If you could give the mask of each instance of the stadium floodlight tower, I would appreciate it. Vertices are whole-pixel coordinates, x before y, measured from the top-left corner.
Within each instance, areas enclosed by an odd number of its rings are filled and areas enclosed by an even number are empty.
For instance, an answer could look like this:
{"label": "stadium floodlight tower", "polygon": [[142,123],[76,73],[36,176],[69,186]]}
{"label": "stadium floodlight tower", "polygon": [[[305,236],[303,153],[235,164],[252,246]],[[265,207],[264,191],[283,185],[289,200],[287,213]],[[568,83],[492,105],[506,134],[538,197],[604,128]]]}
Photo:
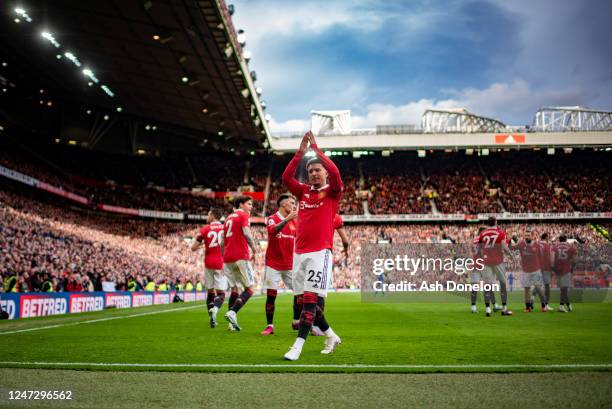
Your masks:
{"label": "stadium floodlight tower", "polygon": [[316,135],[349,135],[351,132],[351,114],[350,110],[343,110],[339,111],[311,111],[311,130]]}
{"label": "stadium floodlight tower", "polygon": [[612,112],[601,111],[579,106],[573,106],[571,107],[544,107],[539,109],[534,116],[532,127],[535,131],[548,132],[587,131],[608,131],[612,130]]}
{"label": "stadium floodlight tower", "polygon": [[480,116],[470,113],[464,108],[452,109],[443,110],[429,109],[425,111],[422,117],[422,128],[425,133],[477,133],[496,132],[506,128],[505,124],[498,120]]}

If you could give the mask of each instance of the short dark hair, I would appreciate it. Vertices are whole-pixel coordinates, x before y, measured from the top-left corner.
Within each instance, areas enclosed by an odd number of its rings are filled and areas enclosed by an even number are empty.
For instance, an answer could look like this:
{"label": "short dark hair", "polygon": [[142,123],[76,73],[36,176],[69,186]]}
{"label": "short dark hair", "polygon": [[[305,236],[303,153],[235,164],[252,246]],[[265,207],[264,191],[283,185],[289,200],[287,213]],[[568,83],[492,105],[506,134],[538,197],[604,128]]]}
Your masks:
{"label": "short dark hair", "polygon": [[487,221],[488,226],[495,226],[497,222],[497,220],[494,216],[490,216]]}
{"label": "short dark hair", "polygon": [[249,196],[243,195],[239,195],[241,196],[237,196],[234,200],[234,208],[237,209],[239,208],[242,203],[245,203],[252,200],[253,199]]}
{"label": "short dark hair", "polygon": [[220,208],[212,208],[211,207],[210,212],[212,215],[216,220],[220,220],[222,218],[223,214]]}
{"label": "short dark hair", "polygon": [[295,196],[290,193],[282,193],[277,200],[277,206],[281,207],[280,206],[281,202],[286,199],[296,199]]}
{"label": "short dark hair", "polygon": [[540,236],[541,240],[547,240],[549,236],[548,233],[542,233],[541,238]]}
{"label": "short dark hair", "polygon": [[309,166],[317,163],[323,165],[322,161],[318,157],[314,157],[310,159],[309,159],[306,164],[306,168],[307,170]]}
{"label": "short dark hair", "polygon": [[567,240],[567,238],[565,234],[563,234],[559,236],[559,242],[566,242]]}

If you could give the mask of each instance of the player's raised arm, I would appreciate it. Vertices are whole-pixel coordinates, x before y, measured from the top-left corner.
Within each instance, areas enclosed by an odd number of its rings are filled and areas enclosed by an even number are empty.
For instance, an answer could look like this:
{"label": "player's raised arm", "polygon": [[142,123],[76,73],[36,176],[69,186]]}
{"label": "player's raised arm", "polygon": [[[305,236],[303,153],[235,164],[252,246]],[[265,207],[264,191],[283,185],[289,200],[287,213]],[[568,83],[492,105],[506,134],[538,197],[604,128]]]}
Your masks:
{"label": "player's raised arm", "polygon": [[293,210],[295,211],[290,212],[288,216],[283,220],[280,222],[275,224],[273,220],[271,218],[269,221],[267,225],[267,230],[268,234],[276,234],[280,232],[284,227],[287,224],[292,220],[296,219],[297,217],[297,211]]}
{"label": "player's raised arm", "polygon": [[300,147],[291,160],[283,173],[282,178],[283,183],[287,186],[290,191],[299,198],[301,196],[302,188],[302,184],[295,178],[295,174],[298,168],[300,162],[305,154],[308,147],[309,137],[309,133],[306,133],[303,138],[301,142]]}
{"label": "player's raised arm", "polygon": [[321,161],[328,173],[328,179],[331,191],[338,192],[342,191],[343,187],[343,184],[339,170],[332,160],[327,157],[318,147],[314,136],[310,131],[305,135],[309,137],[311,147]]}

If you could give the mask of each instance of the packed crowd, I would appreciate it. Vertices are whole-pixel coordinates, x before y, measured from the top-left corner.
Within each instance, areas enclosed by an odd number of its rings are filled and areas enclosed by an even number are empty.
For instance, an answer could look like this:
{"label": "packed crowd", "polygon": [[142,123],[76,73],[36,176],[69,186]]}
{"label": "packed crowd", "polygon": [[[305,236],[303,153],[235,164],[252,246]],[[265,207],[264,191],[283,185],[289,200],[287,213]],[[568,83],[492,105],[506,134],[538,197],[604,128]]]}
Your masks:
{"label": "packed crowd", "polygon": [[439,212],[444,213],[462,213],[467,214],[490,213],[497,213],[501,211],[494,193],[487,184],[486,180],[477,163],[465,157],[458,157],[451,158],[433,158],[425,164],[425,171],[427,175],[427,187],[432,193]]}
{"label": "packed crowd", "polygon": [[[569,155],[551,157],[541,152],[499,152],[494,155],[483,157],[454,153],[435,154],[424,158],[417,158],[415,152],[396,152],[389,157],[367,156],[356,159],[345,156],[333,157],[343,172],[345,190],[341,204],[342,214],[396,214],[436,212],[474,214],[506,211],[515,213],[585,211],[609,211],[612,207],[612,175],[605,164],[609,161],[608,152],[579,151]],[[32,152],[1,141],[0,164],[90,198],[95,202],[124,207],[203,214],[212,206],[223,206],[223,200],[211,199],[188,190],[195,187],[215,191],[267,191],[266,210],[273,207],[278,196],[286,190],[280,178],[290,156],[236,155],[228,153],[172,154],[158,158],[121,156],[52,145],[47,155],[53,162],[39,159],[43,152]],[[263,215],[264,201],[255,201],[255,214]],[[161,186],[174,192],[164,191]]]}
{"label": "packed crowd", "polygon": [[484,163],[485,170],[490,177],[493,186],[499,187],[499,195],[506,211],[515,213],[540,212],[547,213],[551,212],[555,213],[573,211],[572,207],[566,196],[566,192],[564,188],[550,177],[546,164],[551,162],[538,160],[537,155],[526,155],[515,158],[512,167],[506,166],[507,160],[502,157],[489,158]]}

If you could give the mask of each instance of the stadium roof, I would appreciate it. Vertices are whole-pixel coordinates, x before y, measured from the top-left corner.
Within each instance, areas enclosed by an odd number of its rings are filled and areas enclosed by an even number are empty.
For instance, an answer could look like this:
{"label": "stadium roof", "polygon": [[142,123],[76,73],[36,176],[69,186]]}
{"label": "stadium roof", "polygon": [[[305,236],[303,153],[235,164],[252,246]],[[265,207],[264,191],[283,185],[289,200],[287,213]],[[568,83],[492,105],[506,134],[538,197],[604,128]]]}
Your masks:
{"label": "stadium roof", "polygon": [[[259,147],[269,133],[261,104],[254,85],[255,73],[250,73],[231,21],[230,14],[223,0],[196,1],[190,0],[143,1],[101,0],[42,0],[20,5],[21,9],[14,9],[14,4],[5,3],[3,20],[0,24],[0,46],[3,56],[15,59],[23,73],[42,81],[54,90],[63,104],[102,107],[111,110],[121,107],[122,115],[153,120],[191,131],[197,131],[196,135],[238,140],[249,140]],[[99,82],[89,86],[92,80],[81,72],[89,68]],[[82,64],[77,69],[75,60]],[[24,20],[26,11],[29,21]]]}

